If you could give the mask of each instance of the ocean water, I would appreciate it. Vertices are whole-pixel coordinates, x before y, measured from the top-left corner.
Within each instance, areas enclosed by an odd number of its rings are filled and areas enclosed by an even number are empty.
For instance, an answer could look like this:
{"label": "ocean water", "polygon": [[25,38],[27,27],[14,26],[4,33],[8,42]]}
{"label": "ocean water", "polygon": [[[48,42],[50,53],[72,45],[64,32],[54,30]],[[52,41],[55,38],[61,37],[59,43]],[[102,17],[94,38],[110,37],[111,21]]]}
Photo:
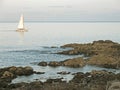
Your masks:
{"label": "ocean water", "polygon": [[[35,74],[30,76],[24,77],[26,76],[21,76],[16,79],[13,80],[13,83],[22,82],[29,82],[37,79],[43,81],[44,81],[49,78],[59,78],[63,77],[63,80],[65,80],[69,81],[73,76],[72,74],[66,75],[58,75],[57,72],[62,71],[67,71],[72,73],[79,72],[89,72],[92,70],[106,70],[110,71],[115,72],[115,73],[120,72],[120,70],[109,69],[92,66],[88,66],[88,65],[82,68],[74,68],[62,67],[58,67],[54,68],[49,66],[45,67],[38,66],[37,64],[42,61],[48,61],[46,62],[53,61],[62,61],[71,58],[79,57],[83,57],[83,55],[71,55],[73,56],[68,55],[64,55],[52,54],[61,51],[66,50],[68,49],[64,49],[60,48],[60,46],[68,43],[89,43],[96,40],[111,40],[120,43],[120,23],[118,22],[91,23],[85,23],[87,22],[81,23],[48,23],[32,22],[28,22],[24,24],[29,31],[24,33],[16,32],[15,32],[18,23],[0,23],[0,68],[11,66],[29,66],[33,67],[35,71],[45,72],[45,74],[41,75],[37,75]],[[51,48],[51,46],[55,46],[58,48]]]}

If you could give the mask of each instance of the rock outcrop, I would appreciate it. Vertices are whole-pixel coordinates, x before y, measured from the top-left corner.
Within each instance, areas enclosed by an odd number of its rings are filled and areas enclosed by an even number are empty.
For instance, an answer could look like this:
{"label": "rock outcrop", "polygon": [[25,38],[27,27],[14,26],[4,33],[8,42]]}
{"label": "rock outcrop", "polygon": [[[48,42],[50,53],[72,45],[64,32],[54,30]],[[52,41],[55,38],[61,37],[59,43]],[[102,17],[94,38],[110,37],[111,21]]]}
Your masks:
{"label": "rock outcrop", "polygon": [[93,71],[85,73],[79,72],[74,74],[74,76],[72,80],[68,82],[62,81],[62,78],[53,79],[49,79],[45,82],[44,83],[39,81],[37,81],[29,83],[24,83],[10,84],[0,83],[0,90],[119,90],[120,88],[120,73],[116,74],[104,70],[100,71],[93,70]]}
{"label": "rock outcrop", "polygon": [[[92,42],[94,43],[82,44],[68,44],[60,47],[65,48],[69,47],[74,49],[66,51],[60,52],[58,52],[58,54],[73,55],[84,54],[84,56],[88,56],[91,57],[87,59],[87,63],[86,64],[94,65],[99,66],[101,66],[107,68],[120,68],[120,44],[113,42],[109,40],[104,40],[106,41],[101,40],[97,41]],[[75,64],[77,64],[76,62]]]}
{"label": "rock outcrop", "polygon": [[63,61],[62,62],[63,66],[76,67],[82,67],[86,65],[86,61],[82,58],[72,58],[74,59],[70,59]]}
{"label": "rock outcrop", "polygon": [[[0,70],[0,90],[11,90],[10,88],[12,87],[8,87],[12,80],[18,76],[24,75],[27,76],[25,75],[30,75],[34,73],[33,68],[32,68],[28,66],[24,67],[20,67],[10,66],[12,67],[8,67],[2,68]],[[14,89],[16,87],[12,88],[12,90]],[[15,86],[17,87],[16,84]]]}
{"label": "rock outcrop", "polygon": [[113,42],[109,40],[104,40],[106,41],[100,40],[98,41],[94,41],[93,43],[83,44],[67,44],[63,46],[60,47],[65,48],[69,47],[74,49],[66,51],[60,52],[58,52],[58,54],[62,54],[73,55],[83,54],[87,56],[95,55],[102,54],[100,53],[105,54],[109,54],[113,55],[115,52],[119,52],[120,50],[120,44]]}
{"label": "rock outcrop", "polygon": [[87,64],[99,66],[107,68],[113,68],[117,69],[115,68],[120,68],[120,58],[116,58],[110,55],[98,54],[100,55],[95,55],[90,58],[89,59],[87,63]]}

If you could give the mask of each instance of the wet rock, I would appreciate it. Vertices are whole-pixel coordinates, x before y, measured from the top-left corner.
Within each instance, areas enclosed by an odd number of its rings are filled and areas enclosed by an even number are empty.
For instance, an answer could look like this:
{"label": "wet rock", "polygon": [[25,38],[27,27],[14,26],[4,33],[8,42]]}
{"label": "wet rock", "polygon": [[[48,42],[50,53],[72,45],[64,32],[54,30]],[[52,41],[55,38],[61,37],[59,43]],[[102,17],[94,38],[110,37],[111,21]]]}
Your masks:
{"label": "wet rock", "polygon": [[51,48],[59,48],[56,46],[51,46]]}
{"label": "wet rock", "polygon": [[73,74],[75,75],[71,81],[76,83],[80,83],[81,81],[81,79],[85,78],[85,77],[84,73],[80,72]]}
{"label": "wet rock", "polygon": [[[8,90],[28,90],[27,87],[29,87],[29,84],[28,83],[21,82],[22,83],[10,84],[7,86]],[[30,90],[30,89],[29,90]]]}
{"label": "wet rock", "polygon": [[[0,90],[13,90],[13,88],[17,88],[18,86],[15,86],[18,84],[15,84],[11,86],[10,85],[11,81],[18,76],[23,75],[30,75],[34,73],[32,72],[34,72],[32,68],[28,66],[26,67],[17,67],[13,66],[11,67],[1,68],[0,71]],[[23,87],[23,84],[20,86],[19,87]],[[21,90],[23,89],[18,89]]]}
{"label": "wet rock", "polygon": [[47,62],[41,61],[43,62],[41,62],[37,65],[42,66],[47,66]]}
{"label": "wet rock", "polygon": [[51,63],[50,61],[48,65],[54,67],[61,66],[61,62],[53,61],[51,61]]}
{"label": "wet rock", "polygon": [[24,75],[23,67],[18,67],[16,71],[15,72],[16,75],[20,75],[18,76]]}
{"label": "wet rock", "polygon": [[58,82],[62,82],[61,78],[59,79],[60,78],[56,79],[46,79],[48,80],[44,83],[51,83]]}
{"label": "wet rock", "polygon": [[29,75],[33,74],[33,68],[29,66],[27,66],[23,68],[24,72],[24,75]]}
{"label": "wet rock", "polygon": [[81,53],[77,50],[71,50],[67,51],[59,52],[56,54],[60,54],[69,55],[79,55]]}
{"label": "wet rock", "polygon": [[62,74],[63,75],[70,74],[70,72],[63,71],[61,72],[57,72],[57,74]]}
{"label": "wet rock", "polygon": [[[4,79],[0,79],[0,86],[0,90],[3,90],[1,88],[7,88],[9,82],[5,81]],[[4,89],[4,90],[5,90],[6,89]]]}
{"label": "wet rock", "polygon": [[38,72],[34,71],[35,74],[45,74],[45,72]]}
{"label": "wet rock", "polygon": [[28,66],[24,67],[17,67],[16,72],[15,70],[15,74],[20,76],[23,75],[29,75],[33,74],[33,68]]}

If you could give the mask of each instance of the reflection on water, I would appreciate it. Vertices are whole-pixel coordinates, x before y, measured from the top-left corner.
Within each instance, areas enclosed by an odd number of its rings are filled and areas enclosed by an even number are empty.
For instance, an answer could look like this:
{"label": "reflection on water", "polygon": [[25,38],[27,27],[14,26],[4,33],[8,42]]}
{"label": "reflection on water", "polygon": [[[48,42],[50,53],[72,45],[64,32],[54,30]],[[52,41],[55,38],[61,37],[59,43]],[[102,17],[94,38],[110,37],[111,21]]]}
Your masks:
{"label": "reflection on water", "polygon": [[24,45],[24,32],[18,32],[19,36],[19,39],[18,44],[20,45]]}

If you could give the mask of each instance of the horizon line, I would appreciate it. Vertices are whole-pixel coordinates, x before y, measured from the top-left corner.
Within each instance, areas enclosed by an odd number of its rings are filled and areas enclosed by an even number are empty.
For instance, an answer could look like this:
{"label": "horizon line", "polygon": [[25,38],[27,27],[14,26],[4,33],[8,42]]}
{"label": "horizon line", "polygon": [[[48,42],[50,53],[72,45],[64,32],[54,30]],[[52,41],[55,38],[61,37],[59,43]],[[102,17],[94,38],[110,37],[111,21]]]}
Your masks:
{"label": "horizon line", "polygon": [[[87,22],[85,23],[89,22],[93,23],[91,22],[97,22],[95,23],[99,22],[97,23],[102,22],[120,22],[120,21],[25,21],[26,22],[33,22],[40,23],[38,22],[43,23],[48,23],[46,22],[56,23],[60,23],[58,22],[62,23],[66,23],[64,22],[69,23],[73,23],[74,22],[74,23]],[[17,23],[19,21],[0,21],[0,23]]]}

